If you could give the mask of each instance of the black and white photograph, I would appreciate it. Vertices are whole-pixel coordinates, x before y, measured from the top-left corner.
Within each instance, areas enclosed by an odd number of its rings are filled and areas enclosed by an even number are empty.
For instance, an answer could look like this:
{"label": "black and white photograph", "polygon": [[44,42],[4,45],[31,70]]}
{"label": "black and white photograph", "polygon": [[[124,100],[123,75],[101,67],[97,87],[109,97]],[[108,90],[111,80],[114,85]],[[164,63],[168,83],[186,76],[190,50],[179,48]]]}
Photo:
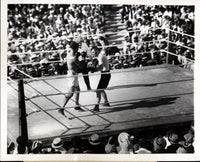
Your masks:
{"label": "black and white photograph", "polygon": [[88,2],[80,3],[63,1],[58,3],[56,1],[26,2],[11,3],[4,5],[7,9],[2,10],[5,19],[3,38],[0,39],[4,45],[1,54],[2,74],[1,79],[6,87],[1,87],[1,114],[5,120],[0,120],[6,123],[1,135],[5,139],[1,147],[5,154],[10,156],[31,155],[35,154],[44,155],[75,154],[98,155],[110,156],[107,154],[132,154],[131,157],[147,154],[158,155],[177,154],[193,156],[197,154],[198,150],[196,143],[196,106],[194,100],[196,95],[195,90],[196,46],[196,25],[197,9],[195,4],[179,3],[180,4],[137,3],[132,2],[124,3],[112,3]]}

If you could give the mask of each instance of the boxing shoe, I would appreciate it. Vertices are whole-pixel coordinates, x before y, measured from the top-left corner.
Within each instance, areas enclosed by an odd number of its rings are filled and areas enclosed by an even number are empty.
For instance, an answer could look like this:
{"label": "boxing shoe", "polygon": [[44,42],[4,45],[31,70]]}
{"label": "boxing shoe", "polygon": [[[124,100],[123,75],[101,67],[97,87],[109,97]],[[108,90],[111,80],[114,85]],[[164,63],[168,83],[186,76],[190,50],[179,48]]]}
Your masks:
{"label": "boxing shoe", "polygon": [[76,110],[81,112],[85,111],[79,106],[78,106],[74,108]]}
{"label": "boxing shoe", "polygon": [[58,113],[59,113],[65,117],[68,118],[65,114],[64,112],[64,108],[60,108],[58,111]]}
{"label": "boxing shoe", "polygon": [[110,107],[110,106],[109,102],[104,102],[103,105],[104,106]]}
{"label": "boxing shoe", "polygon": [[101,111],[99,109],[99,105],[95,105],[95,107],[91,110],[93,111],[97,111],[95,112]]}

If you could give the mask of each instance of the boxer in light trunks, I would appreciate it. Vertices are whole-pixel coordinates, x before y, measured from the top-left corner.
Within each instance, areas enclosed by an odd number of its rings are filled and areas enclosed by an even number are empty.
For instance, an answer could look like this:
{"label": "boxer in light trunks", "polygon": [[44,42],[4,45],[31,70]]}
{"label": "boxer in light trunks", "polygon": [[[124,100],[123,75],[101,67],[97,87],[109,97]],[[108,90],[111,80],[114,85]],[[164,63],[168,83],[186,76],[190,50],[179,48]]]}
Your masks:
{"label": "boxer in light trunks", "polygon": [[[74,42],[70,42],[67,46],[66,49],[67,55],[66,60],[68,68],[67,81],[67,85],[68,93],[66,94],[63,107],[58,110],[58,112],[65,116],[64,111],[65,106],[74,94],[75,96],[75,101],[76,107],[75,105],[75,110],[81,111],[85,111],[81,108],[80,109],[79,100],[79,94],[80,88],[79,86],[77,69],[81,67],[82,67],[81,62],[79,62],[78,57],[79,57],[78,50],[79,46],[78,43]],[[77,91],[79,92],[76,92]],[[75,92],[77,93],[74,93]]]}

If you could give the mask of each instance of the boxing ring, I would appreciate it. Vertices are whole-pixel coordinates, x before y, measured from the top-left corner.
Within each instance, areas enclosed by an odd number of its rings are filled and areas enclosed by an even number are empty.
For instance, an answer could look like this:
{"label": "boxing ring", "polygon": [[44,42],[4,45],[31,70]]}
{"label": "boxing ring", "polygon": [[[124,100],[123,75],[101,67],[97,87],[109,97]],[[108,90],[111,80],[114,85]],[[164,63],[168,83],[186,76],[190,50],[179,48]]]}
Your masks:
{"label": "boxing ring", "polygon": [[[158,66],[145,67],[141,68],[127,69],[117,70],[117,72],[112,74],[111,80],[108,89],[106,90],[111,107],[106,107],[100,106],[100,112],[95,113],[91,111],[95,103],[95,97],[96,95],[94,91],[87,91],[83,79],[80,74],[79,81],[81,90],[80,99],[80,105],[86,111],[82,112],[75,111],[73,107],[74,106],[73,97],[67,106],[65,113],[69,118],[68,120],[56,111],[62,106],[65,92],[66,94],[66,79],[64,75],[62,78],[50,77],[45,80],[40,80],[24,84],[24,86],[26,97],[26,105],[28,132],[29,139],[48,139],[58,136],[63,137],[69,137],[73,135],[83,135],[93,133],[107,133],[137,128],[184,122],[193,121],[194,110],[193,109],[193,73],[187,69],[185,69],[172,65],[156,65]],[[17,93],[12,82],[8,83],[8,130],[13,136],[14,134],[18,135],[19,121],[18,108],[15,106],[18,105],[18,98],[12,94],[13,92]],[[99,79],[99,75],[91,75],[90,77],[92,89],[96,87]],[[122,73],[118,73],[118,72],[123,71]]]}
{"label": "boxing ring", "polygon": [[[194,104],[193,106],[194,91],[193,84],[194,80],[194,76],[192,71],[186,68],[182,68],[178,66],[169,64],[161,64],[163,65],[148,66],[124,69],[111,70],[111,79],[108,88],[105,88],[111,107],[104,107],[100,103],[100,112],[93,112],[92,109],[95,105],[96,95],[95,91],[100,77],[100,72],[88,73],[92,90],[87,90],[82,74],[79,74],[80,96],[79,100],[81,108],[84,109],[84,112],[75,111],[74,107],[75,103],[73,97],[65,107],[65,113],[67,118],[58,113],[58,109],[62,107],[65,94],[67,93],[67,88],[66,75],[44,77],[35,79],[31,77],[24,80],[24,88],[25,98],[28,139],[32,140],[39,139],[45,141],[51,140],[56,137],[69,138],[73,136],[80,135],[84,136],[92,133],[111,134],[126,130],[130,130],[140,128],[150,127],[190,122],[194,120]],[[18,102],[19,102],[17,82],[8,78],[7,91],[7,97],[8,109],[7,117],[8,137],[14,140],[20,135],[19,113]],[[164,50],[168,54],[173,55],[177,55]],[[172,43],[166,40],[168,43]]]}

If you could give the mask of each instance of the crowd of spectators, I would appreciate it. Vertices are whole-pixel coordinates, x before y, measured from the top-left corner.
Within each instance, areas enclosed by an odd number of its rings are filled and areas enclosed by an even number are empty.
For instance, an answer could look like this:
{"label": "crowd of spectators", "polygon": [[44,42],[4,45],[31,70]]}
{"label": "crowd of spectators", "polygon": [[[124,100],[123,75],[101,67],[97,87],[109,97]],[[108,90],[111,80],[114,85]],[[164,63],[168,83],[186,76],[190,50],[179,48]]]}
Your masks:
{"label": "crowd of spectators", "polygon": [[[128,33],[125,39],[125,45],[124,49],[124,53],[129,53],[132,48],[138,52],[141,52],[141,48],[145,48],[146,45],[148,51],[151,44],[143,42],[148,41],[152,41],[155,43],[155,47],[159,50],[163,49],[170,52],[178,55],[178,57],[170,55],[169,59],[169,63],[180,64],[186,67],[190,61],[187,59],[193,60],[195,59],[194,50],[194,6],[168,6],[158,5],[154,6],[140,5],[123,5],[121,12],[122,21],[126,26]],[[161,62],[152,56],[148,59],[155,62],[156,61]],[[158,40],[158,43],[153,41]],[[126,45],[129,44],[129,46]]]}
{"label": "crowd of spectators", "polygon": [[127,132],[122,132],[118,134],[110,136],[103,136],[95,133],[88,136],[83,137],[77,136],[73,137],[69,140],[65,140],[59,137],[53,139],[50,144],[45,144],[41,141],[38,140],[25,142],[22,136],[19,136],[16,141],[16,144],[8,145],[8,154],[75,154],[79,153],[88,154],[145,154],[171,153],[194,153],[194,148],[193,144],[194,140],[194,127],[192,123],[191,126],[184,126],[184,128],[179,126],[167,128],[158,128],[153,130],[137,131],[131,133]]}
{"label": "crowd of spectators", "polygon": [[[8,63],[12,66],[8,66],[8,76],[14,79],[24,77],[21,73],[13,68],[13,66],[33,77],[38,77],[48,75],[67,74],[67,66],[63,62],[66,56],[65,50],[66,44],[73,40],[80,44],[80,52],[83,52],[86,57],[91,59],[91,46],[111,46],[106,48],[106,53],[110,58],[110,65],[112,69],[116,69],[161,64],[166,62],[166,57],[167,53],[161,50],[168,51],[178,55],[178,57],[169,54],[169,63],[178,64],[187,67],[190,62],[188,59],[195,60],[194,47],[194,22],[194,6],[167,6],[159,5],[155,6],[141,5],[123,5],[120,11],[123,23],[125,24],[127,32],[124,36],[123,47],[113,44],[108,44],[108,37],[104,34],[105,16],[105,9],[113,9],[104,5],[98,5],[94,4],[88,5],[76,5],[26,4],[18,4],[14,5],[8,5]],[[182,32],[188,34],[183,36]],[[169,38],[170,42],[165,41]]]}
{"label": "crowd of spectators", "polygon": [[[20,4],[14,5],[8,5],[8,63],[12,65],[16,65],[17,68],[30,75],[36,77],[35,76],[61,74],[66,73],[66,66],[62,62],[66,55],[64,50],[68,42],[72,40],[81,43],[82,49],[81,47],[82,52],[87,52],[89,47],[98,43],[96,34],[103,33],[103,28],[105,23],[104,10],[103,6],[94,4],[82,5],[61,5],[33,4],[35,5],[27,4],[28,5]],[[12,78],[20,78],[19,72],[12,68],[12,66],[8,66],[8,75]],[[42,52],[47,51],[49,52]]]}

